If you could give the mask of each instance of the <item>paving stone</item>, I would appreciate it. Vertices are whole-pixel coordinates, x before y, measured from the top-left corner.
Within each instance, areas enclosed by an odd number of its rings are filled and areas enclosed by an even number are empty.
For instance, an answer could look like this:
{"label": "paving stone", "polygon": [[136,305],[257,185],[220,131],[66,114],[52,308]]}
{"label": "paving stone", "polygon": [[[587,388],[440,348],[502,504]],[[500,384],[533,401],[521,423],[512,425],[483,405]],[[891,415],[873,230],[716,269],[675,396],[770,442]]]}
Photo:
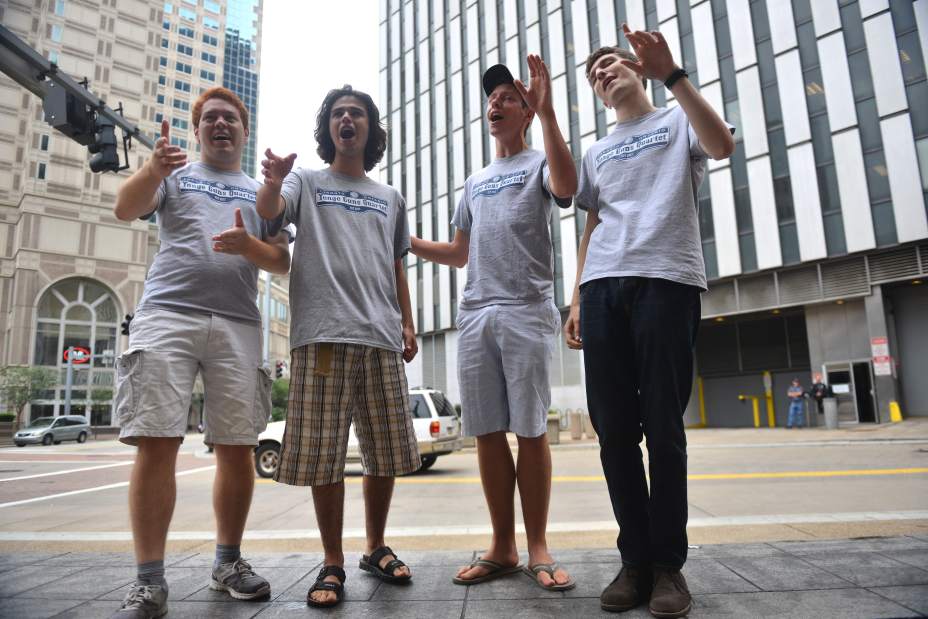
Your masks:
{"label": "paving stone", "polygon": [[551,553],[558,562],[563,563],[604,563],[617,565],[621,563],[621,557],[617,549],[582,549],[564,550],[552,549]]}
{"label": "paving stone", "polygon": [[690,617],[694,619],[701,617],[782,617],[790,619],[820,619],[824,617],[840,617],[844,619],[868,619],[909,617],[913,614],[905,607],[863,589],[833,589],[825,590],[715,594],[697,596]]}
{"label": "paving stone", "polygon": [[258,619],[290,618],[295,617],[321,617],[342,618],[367,618],[400,617],[404,619],[459,619],[462,615],[463,601],[440,601],[436,602],[414,601],[389,601],[377,602],[345,601],[335,608],[322,610],[308,606],[305,602],[272,603],[258,615]]}
{"label": "paving stone", "polygon": [[898,561],[923,569],[928,570],[928,550],[915,549],[913,550],[897,550],[890,553],[883,553]]}
{"label": "paving stone", "polygon": [[[256,553],[252,554],[245,552],[242,557],[255,568],[271,567],[292,568],[302,567],[310,570],[320,565],[323,559],[323,553]],[[214,554],[208,553],[198,553],[174,564],[179,567],[211,567],[215,558]]]}
{"label": "paving stone", "polygon": [[515,573],[504,576],[479,584],[468,586],[467,600],[480,600],[484,599],[503,600],[512,600],[542,598],[564,598],[564,592],[546,590],[539,586],[534,579],[523,572],[519,571]]}
{"label": "paving stone", "polygon": [[522,619],[580,617],[587,618],[598,617],[616,619],[639,619],[652,618],[645,604],[619,615],[601,610],[598,596],[594,598],[548,599],[504,600],[467,600],[463,617],[477,619]]}
{"label": "paving stone", "polygon": [[[170,619],[186,618],[193,619],[249,619],[259,613],[267,607],[268,603],[244,602],[227,602],[223,603],[191,602],[182,601],[178,602],[168,601]],[[119,608],[119,604],[112,601],[94,601],[79,605],[56,616],[56,619],[98,619],[109,616]]]}
{"label": "paving stone", "polygon": [[14,568],[37,564],[62,555],[67,553],[29,552],[0,554],[0,573]]}
{"label": "paving stone", "polygon": [[448,566],[456,569],[461,566],[469,564],[475,557],[476,553],[472,551],[403,551],[398,547],[394,548],[399,554],[399,558],[412,568],[423,566]]}
{"label": "paving stone", "polygon": [[851,583],[795,557],[770,556],[772,557],[719,557],[719,561],[740,576],[764,591],[780,591],[843,588],[848,587]]}
{"label": "paving stone", "polygon": [[447,600],[463,600],[466,592],[465,587],[453,584],[452,580],[457,568],[452,566],[431,566],[427,567],[421,567],[415,571],[412,581],[407,585],[393,585],[385,583],[378,587],[371,598],[371,602],[410,600],[424,601]]}
{"label": "paving stone", "polygon": [[0,598],[0,618],[19,619],[46,619],[77,605],[83,603],[78,600],[42,600],[19,598]]}
{"label": "paving stone", "polygon": [[760,590],[756,586],[746,580],[719,561],[712,559],[695,559],[686,562],[683,570],[690,592],[694,595],[708,593],[723,593],[752,592]]}
{"label": "paving stone", "polygon": [[917,567],[898,561],[879,553],[851,553],[845,554],[810,555],[803,557],[806,561],[824,569],[856,585],[864,587],[928,584],[928,572]]}
{"label": "paving stone", "polygon": [[60,566],[54,567],[30,565],[12,569],[4,572],[0,578],[0,597],[11,597],[55,581],[59,579],[80,571],[85,568]]}
{"label": "paving stone", "polygon": [[745,544],[715,544],[701,545],[697,548],[690,548],[688,551],[688,559],[712,558],[721,557],[760,557],[785,555],[786,553],[770,544],[764,543],[749,543]]}
{"label": "paving stone", "polygon": [[[200,567],[191,567],[185,568],[169,567],[164,574],[168,583],[169,593],[169,600],[182,600],[207,587],[209,582],[209,572]],[[132,570],[125,573],[131,579],[121,587],[99,596],[95,599],[120,601],[124,599],[126,594],[135,581],[136,573]]]}
{"label": "paving stone", "polygon": [[[71,552],[67,553],[60,553],[36,562],[45,565],[67,565],[91,567],[116,566],[134,567],[137,565],[134,555],[130,553],[100,552]],[[195,553],[169,553],[165,558],[165,565],[169,566],[177,564],[195,555]]]}
{"label": "paving stone", "polygon": [[917,613],[928,616],[928,585],[916,585],[914,586],[895,586],[872,588],[870,590],[880,595],[898,603]]}
{"label": "paving stone", "polygon": [[[17,597],[48,599],[92,600],[100,596],[118,589],[135,580],[135,574],[122,567],[79,567],[72,573],[19,594]],[[42,568],[46,569],[63,569],[61,568]]]}
{"label": "paving stone", "polygon": [[809,554],[867,552],[891,552],[916,549],[928,549],[928,541],[905,536],[896,537],[880,537],[837,540],[818,540],[783,542],[771,542],[770,545],[787,553],[803,556]]}

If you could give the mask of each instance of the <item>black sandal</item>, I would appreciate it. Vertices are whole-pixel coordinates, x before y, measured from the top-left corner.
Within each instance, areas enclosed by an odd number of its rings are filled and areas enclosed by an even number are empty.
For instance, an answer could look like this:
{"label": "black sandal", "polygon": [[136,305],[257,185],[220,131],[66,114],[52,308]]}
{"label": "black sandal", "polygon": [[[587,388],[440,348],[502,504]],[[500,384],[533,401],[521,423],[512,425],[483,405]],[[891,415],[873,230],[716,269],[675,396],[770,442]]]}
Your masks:
{"label": "black sandal", "polygon": [[[344,583],[346,579],[346,575],[344,571],[341,567],[334,565],[331,565],[322,567],[315,581],[307,593],[306,601],[309,606],[321,608],[326,608],[335,606],[342,602],[344,595]],[[336,595],[336,599],[331,602],[318,602],[311,597],[312,592],[319,591],[333,591]],[[339,584],[323,580],[328,576],[334,576],[340,580]]]}
{"label": "black sandal", "polygon": [[[398,576],[394,575],[395,570],[401,567],[407,567],[405,563],[397,558],[395,553],[388,546],[384,546],[377,549],[369,556],[363,555],[359,564],[359,568],[371,573],[386,582],[395,584],[402,583],[408,583],[411,579],[411,575]],[[395,557],[382,568],[380,567],[380,563],[383,558],[391,554]]]}

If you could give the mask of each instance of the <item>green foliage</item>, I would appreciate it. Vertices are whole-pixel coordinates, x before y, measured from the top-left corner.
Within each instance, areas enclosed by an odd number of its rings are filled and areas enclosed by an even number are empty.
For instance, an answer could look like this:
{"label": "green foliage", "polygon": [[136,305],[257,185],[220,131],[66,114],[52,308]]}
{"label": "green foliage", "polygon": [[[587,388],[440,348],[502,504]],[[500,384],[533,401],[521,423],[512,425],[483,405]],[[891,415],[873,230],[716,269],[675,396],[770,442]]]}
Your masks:
{"label": "green foliage", "polygon": [[9,408],[13,410],[14,419],[18,422],[25,406],[39,397],[43,392],[53,388],[58,383],[58,375],[56,371],[41,367],[19,366],[5,366],[0,369],[0,395]]}
{"label": "green foliage", "polygon": [[0,414],[0,422],[9,422],[14,420],[16,416],[15,414],[9,413],[10,414],[3,413],[5,414]]}
{"label": "green foliage", "polygon": [[272,408],[271,421],[281,421],[285,419],[289,393],[289,379],[283,378],[275,380],[272,385]]}

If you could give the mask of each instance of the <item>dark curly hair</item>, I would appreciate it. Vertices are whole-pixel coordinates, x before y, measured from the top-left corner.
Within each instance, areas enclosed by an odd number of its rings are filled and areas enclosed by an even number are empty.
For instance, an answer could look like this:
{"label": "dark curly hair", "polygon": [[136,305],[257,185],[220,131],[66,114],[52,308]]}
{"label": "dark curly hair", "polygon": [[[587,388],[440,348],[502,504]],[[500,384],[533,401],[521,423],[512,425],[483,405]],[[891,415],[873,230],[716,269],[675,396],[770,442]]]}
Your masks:
{"label": "dark curly hair", "polygon": [[330,164],[334,161],[336,152],[334,143],[330,135],[329,124],[332,108],[338,99],[345,96],[353,96],[362,102],[366,107],[369,124],[369,133],[364,152],[364,171],[371,171],[381,159],[386,149],[387,133],[380,120],[380,113],[371,96],[366,93],[355,90],[349,85],[345,84],[342,88],[330,90],[326,96],[317,114],[316,125],[314,136],[317,142],[317,153],[325,163]]}

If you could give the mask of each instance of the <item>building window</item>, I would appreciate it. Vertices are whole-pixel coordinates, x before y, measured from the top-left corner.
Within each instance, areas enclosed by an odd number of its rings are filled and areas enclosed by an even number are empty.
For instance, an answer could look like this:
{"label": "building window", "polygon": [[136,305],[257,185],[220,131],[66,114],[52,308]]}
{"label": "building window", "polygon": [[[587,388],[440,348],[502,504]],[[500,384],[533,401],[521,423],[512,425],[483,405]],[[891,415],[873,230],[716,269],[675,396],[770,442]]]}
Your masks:
{"label": "building window", "polygon": [[171,144],[174,145],[179,146],[184,149],[186,149],[188,144],[186,139],[175,137],[177,136],[171,136]]}
{"label": "building window", "polygon": [[186,130],[189,126],[188,122],[189,121],[177,118],[172,118],[172,125],[173,127]]}
{"label": "building window", "polygon": [[195,32],[192,28],[185,26],[180,26],[178,29],[178,34],[186,37],[193,38],[195,37]]}
{"label": "building window", "polygon": [[161,47],[167,49],[169,46],[169,42],[167,38],[162,38],[161,43]]}
{"label": "building window", "polygon": [[215,73],[210,71],[202,70],[201,69],[200,76],[201,78],[210,81],[215,81],[216,77]]}
{"label": "building window", "polygon": [[196,22],[196,12],[190,9],[183,7],[179,7],[178,12],[181,18],[191,21]]}
{"label": "building window", "polygon": [[188,101],[174,98],[173,101],[173,107],[185,111],[189,111],[190,105]]}
{"label": "building window", "polygon": [[44,151],[48,151],[49,145],[49,137],[47,134],[43,134],[40,139],[40,150]]}
{"label": "building window", "polygon": [[39,163],[38,165],[36,178],[39,180],[46,180],[46,163]]}
{"label": "building window", "polygon": [[173,13],[173,7],[171,3],[165,3],[164,6],[164,13],[170,14]]}
{"label": "building window", "polygon": [[31,420],[40,415],[63,414],[66,395],[64,350],[72,346],[81,346],[91,351],[94,356],[89,362],[74,367],[71,413],[89,416],[93,425],[110,425],[114,382],[114,363],[118,350],[117,321],[120,314],[117,308],[115,296],[101,284],[86,278],[71,278],[59,282],[44,293],[37,304],[36,335],[33,360],[33,365],[46,367],[58,371],[61,378],[59,384],[42,395],[31,407]]}
{"label": "building window", "polygon": [[207,10],[214,13],[219,14],[221,11],[220,5],[218,3],[211,0],[204,0],[203,6]]}
{"label": "building window", "polygon": [[159,75],[158,81],[159,85],[166,85],[166,76],[162,74],[163,75]]}
{"label": "building window", "polygon": [[190,92],[191,88],[190,84],[181,80],[175,80],[175,89],[181,91],[186,92]]}
{"label": "building window", "polygon": [[203,25],[208,28],[215,30],[219,30],[219,22],[211,17],[204,16],[203,21]]}
{"label": "building window", "polygon": [[61,25],[51,25],[51,40],[55,42],[61,42],[63,29]]}
{"label": "building window", "polygon": [[180,62],[176,62],[176,70],[188,74],[192,74],[192,65]]}
{"label": "building window", "polygon": [[171,29],[171,24],[169,21],[165,20],[162,24],[164,30],[166,30],[170,31]]}
{"label": "building window", "polygon": [[214,47],[218,45],[218,40],[216,37],[206,34],[204,34],[202,38],[203,42]]}
{"label": "building window", "polygon": [[52,63],[58,64],[59,60],[59,55],[58,51],[54,50],[49,50],[48,53],[48,60]]}
{"label": "building window", "polygon": [[216,64],[217,58],[215,54],[205,52],[201,52],[201,56],[202,60],[206,61],[213,64]]}
{"label": "building window", "polygon": [[177,52],[190,56],[194,55],[193,54],[193,50],[191,46],[186,45],[178,43],[177,46]]}
{"label": "building window", "polygon": [[65,10],[65,0],[55,0],[55,4],[54,13],[60,16],[64,16]]}
{"label": "building window", "polygon": [[160,66],[165,67],[167,67],[167,58],[165,57],[160,57]]}
{"label": "building window", "polygon": [[158,94],[156,98],[158,104],[164,104],[165,100],[165,98],[163,94]]}

